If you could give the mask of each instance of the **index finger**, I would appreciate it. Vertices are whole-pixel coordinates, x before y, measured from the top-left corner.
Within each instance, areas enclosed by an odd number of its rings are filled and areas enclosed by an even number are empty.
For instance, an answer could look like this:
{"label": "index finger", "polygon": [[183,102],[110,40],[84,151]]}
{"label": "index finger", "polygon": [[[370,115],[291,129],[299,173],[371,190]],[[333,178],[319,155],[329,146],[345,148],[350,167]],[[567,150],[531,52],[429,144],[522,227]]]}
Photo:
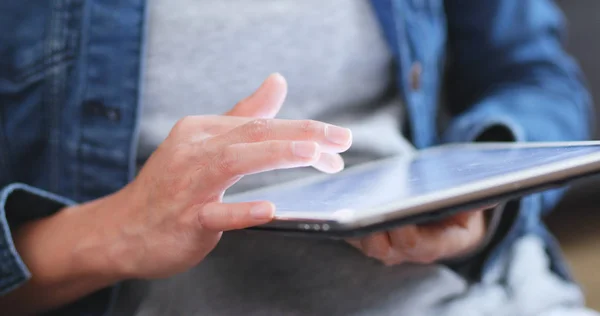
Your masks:
{"label": "index finger", "polygon": [[241,143],[252,143],[266,141],[313,141],[318,143],[325,152],[338,153],[348,150],[352,142],[352,134],[349,129],[313,120],[291,120],[269,119],[255,119],[236,127],[226,133],[220,134],[212,138],[208,143],[218,146],[223,146]]}

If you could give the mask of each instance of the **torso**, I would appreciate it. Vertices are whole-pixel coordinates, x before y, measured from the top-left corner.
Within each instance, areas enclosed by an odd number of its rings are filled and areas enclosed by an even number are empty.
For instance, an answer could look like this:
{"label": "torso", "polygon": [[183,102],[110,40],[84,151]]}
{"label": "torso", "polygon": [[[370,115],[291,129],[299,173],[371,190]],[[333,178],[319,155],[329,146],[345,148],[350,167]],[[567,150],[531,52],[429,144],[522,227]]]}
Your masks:
{"label": "torso", "polygon": [[[288,0],[250,2],[239,0],[228,2],[180,0],[165,2],[150,2],[150,27],[144,86],[140,149],[138,157],[141,163],[164,138],[176,120],[186,115],[220,114],[253,91],[268,74],[279,71],[288,79],[289,95],[278,117],[293,119],[317,119],[351,128],[354,136],[353,148],[343,156],[349,165],[413,150],[401,133],[403,108],[395,88],[392,58],[367,0],[302,1]],[[225,234],[220,244],[199,266],[183,274],[162,281],[127,283],[121,302],[141,301],[137,315],[183,314],[188,315],[354,314],[385,315],[416,306],[402,299],[414,295],[414,275],[429,276],[452,286],[441,290],[430,289],[432,297],[442,297],[464,286],[464,281],[443,266],[387,268],[359,253],[342,241],[302,239],[262,233],[235,232]],[[317,173],[309,168],[264,173],[246,177],[227,192],[238,192]]]}

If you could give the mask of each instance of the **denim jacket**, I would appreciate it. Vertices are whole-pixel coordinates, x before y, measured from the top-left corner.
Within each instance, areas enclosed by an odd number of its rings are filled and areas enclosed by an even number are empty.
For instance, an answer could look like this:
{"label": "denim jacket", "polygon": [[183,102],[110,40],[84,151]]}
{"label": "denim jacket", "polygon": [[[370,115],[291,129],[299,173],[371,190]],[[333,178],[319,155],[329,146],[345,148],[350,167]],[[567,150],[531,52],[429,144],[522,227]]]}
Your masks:
{"label": "denim jacket", "polygon": [[[119,190],[134,176],[139,112],[140,81],[143,76],[144,36],[146,17],[145,0],[21,0],[0,2],[0,294],[13,290],[28,280],[30,273],[15,249],[10,232],[23,222],[49,215],[68,205],[101,197]],[[578,67],[561,46],[563,22],[559,9],[549,0],[371,0],[397,64],[398,90],[406,105],[409,119],[407,132],[418,149],[445,142],[472,141],[491,129],[501,127],[513,141],[547,141],[582,140],[588,138],[591,103]],[[519,203],[508,228],[480,264],[484,272],[505,247],[524,234],[538,234],[546,239],[556,273],[569,278],[552,239],[539,218],[557,202],[561,192],[556,190],[526,197]],[[62,314],[85,315],[107,314],[116,288],[100,291],[65,308]],[[445,103],[445,120],[440,120],[440,103]]]}

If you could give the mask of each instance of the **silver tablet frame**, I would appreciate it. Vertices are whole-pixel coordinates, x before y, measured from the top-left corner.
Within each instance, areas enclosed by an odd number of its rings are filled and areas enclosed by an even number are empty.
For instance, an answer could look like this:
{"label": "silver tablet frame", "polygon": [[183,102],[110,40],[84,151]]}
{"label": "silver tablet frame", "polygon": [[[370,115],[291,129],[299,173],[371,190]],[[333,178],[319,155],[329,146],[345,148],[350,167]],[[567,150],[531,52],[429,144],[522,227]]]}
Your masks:
{"label": "silver tablet frame", "polygon": [[[274,221],[261,227],[271,230],[300,231],[306,232],[343,231],[358,229],[436,210],[460,207],[471,202],[488,200],[508,194],[521,191],[526,194],[526,189],[543,185],[558,184],[590,174],[600,173],[600,151],[579,157],[571,158],[542,166],[492,177],[413,198],[355,212],[351,210],[340,210],[332,214],[305,212],[286,212],[284,216],[276,214]],[[538,148],[543,147],[600,146],[600,141],[580,141],[576,142],[485,143],[460,143],[438,146],[416,152],[412,155],[404,157],[392,157],[351,167],[342,172],[357,172],[370,166],[391,159],[413,159],[426,152],[462,149],[472,147],[479,149]],[[332,175],[320,175],[277,185],[277,189],[307,185],[313,182],[317,182]],[[227,197],[227,200],[243,201],[244,197],[272,190],[271,186]]]}

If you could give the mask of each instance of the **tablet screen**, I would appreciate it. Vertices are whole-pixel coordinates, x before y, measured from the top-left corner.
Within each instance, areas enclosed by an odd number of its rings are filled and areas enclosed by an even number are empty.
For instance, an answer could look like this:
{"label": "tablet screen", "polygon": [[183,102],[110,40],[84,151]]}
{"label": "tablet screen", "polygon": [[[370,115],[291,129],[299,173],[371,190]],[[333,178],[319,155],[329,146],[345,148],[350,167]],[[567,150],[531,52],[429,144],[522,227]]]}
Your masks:
{"label": "tablet screen", "polygon": [[583,146],[547,147],[507,147],[495,148],[487,146],[478,147],[474,146],[452,146],[424,152],[412,158],[408,157],[392,158],[369,164],[350,168],[338,174],[280,186],[225,198],[226,201],[245,201],[268,200],[273,202],[277,207],[276,215],[283,216],[287,213],[299,213],[304,212],[328,214],[351,210],[355,211],[395,203],[409,202],[429,194],[436,194],[450,189],[488,179],[560,162],[569,163],[572,159],[600,152],[600,146],[583,145]]}

